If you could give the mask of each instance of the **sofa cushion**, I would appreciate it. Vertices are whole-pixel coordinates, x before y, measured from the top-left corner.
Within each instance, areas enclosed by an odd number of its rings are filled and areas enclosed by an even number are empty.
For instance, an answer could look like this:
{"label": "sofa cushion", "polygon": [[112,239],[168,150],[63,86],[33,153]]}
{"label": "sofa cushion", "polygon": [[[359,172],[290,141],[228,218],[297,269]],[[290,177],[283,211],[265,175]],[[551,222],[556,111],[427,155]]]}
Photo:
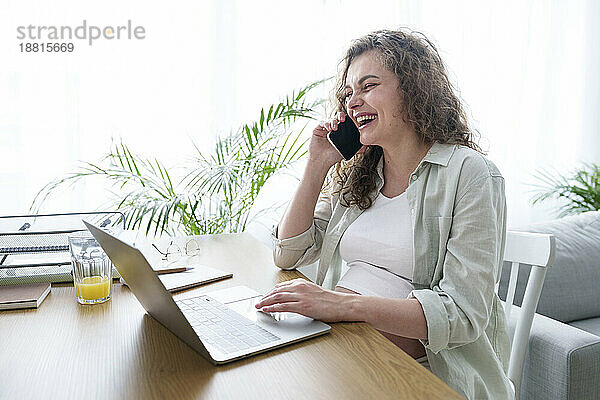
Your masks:
{"label": "sofa cushion", "polygon": [[[551,221],[520,227],[513,230],[553,234],[556,238],[556,253],[554,263],[547,272],[539,302],[537,312],[560,321],[567,322],[586,319],[600,316],[600,290],[596,287],[600,281],[600,211],[592,211]],[[527,280],[531,266],[523,265],[520,267],[515,296],[515,304],[520,305],[523,297]],[[505,300],[510,268],[510,263],[504,262],[499,289],[499,296]]]}
{"label": "sofa cushion", "polygon": [[534,315],[525,362],[523,380],[521,390],[521,400],[535,399],[552,400],[600,400],[600,374],[597,369],[600,364],[600,337],[547,317],[540,315]]}
{"label": "sofa cushion", "polygon": [[568,324],[574,326],[578,328],[593,334],[600,336],[600,316],[595,318],[590,318],[582,320],[573,321]]}

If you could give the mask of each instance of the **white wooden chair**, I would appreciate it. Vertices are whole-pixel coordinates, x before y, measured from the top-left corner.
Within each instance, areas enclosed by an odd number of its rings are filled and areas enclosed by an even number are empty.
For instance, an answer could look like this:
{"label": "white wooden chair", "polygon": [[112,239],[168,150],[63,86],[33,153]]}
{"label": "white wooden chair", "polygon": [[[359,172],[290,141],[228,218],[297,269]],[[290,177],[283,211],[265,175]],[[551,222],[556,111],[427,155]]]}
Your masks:
{"label": "white wooden chair", "polygon": [[510,278],[504,307],[508,327],[513,306],[517,278],[520,264],[527,264],[532,265],[520,310],[514,330],[508,330],[514,332],[511,336],[511,351],[509,361],[508,376],[514,386],[516,399],[520,399],[520,392],[525,356],[529,339],[530,331],[533,319],[543,285],[547,268],[553,264],[555,255],[555,237],[550,234],[546,234],[512,231],[507,231],[506,242],[504,256],[504,261],[511,262]]}

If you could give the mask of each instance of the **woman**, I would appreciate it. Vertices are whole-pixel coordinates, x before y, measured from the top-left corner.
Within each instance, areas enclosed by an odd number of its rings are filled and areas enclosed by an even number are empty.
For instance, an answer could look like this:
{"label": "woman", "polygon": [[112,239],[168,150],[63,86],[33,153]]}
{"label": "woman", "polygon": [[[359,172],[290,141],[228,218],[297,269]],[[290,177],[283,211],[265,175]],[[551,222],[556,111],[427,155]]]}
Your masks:
{"label": "woman", "polygon": [[[503,312],[493,288],[499,276],[506,232],[504,182],[496,167],[482,155],[475,143],[460,102],[453,90],[435,46],[421,34],[403,30],[374,32],[354,41],[344,57],[337,91],[338,113],[331,121],[321,123],[314,129],[309,148],[309,158],[299,187],[275,232],[274,260],[277,266],[287,270],[318,261],[317,285],[301,279],[279,284],[256,305],[265,312],[295,312],[324,321],[366,321],[467,398],[510,398],[512,393],[506,373],[508,363],[509,343]],[[349,117],[358,126],[363,147],[350,161],[345,163],[325,135]],[[333,291],[321,288],[328,270],[332,271]],[[348,263],[348,272],[338,281],[342,258]],[[324,183],[331,168],[331,179]]]}

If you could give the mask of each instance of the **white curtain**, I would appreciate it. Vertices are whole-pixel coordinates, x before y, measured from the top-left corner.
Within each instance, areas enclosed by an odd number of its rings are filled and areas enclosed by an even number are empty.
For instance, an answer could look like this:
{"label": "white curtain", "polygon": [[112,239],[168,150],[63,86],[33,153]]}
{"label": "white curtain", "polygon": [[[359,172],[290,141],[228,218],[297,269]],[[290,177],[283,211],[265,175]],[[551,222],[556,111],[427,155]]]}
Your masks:
{"label": "white curtain", "polygon": [[[255,118],[261,106],[277,101],[281,96],[308,83],[334,74],[338,60],[351,40],[375,29],[407,26],[425,33],[436,42],[477,128],[482,133],[480,142],[506,178],[510,227],[553,217],[554,203],[533,207],[529,204],[531,176],[535,168],[555,168],[565,172],[581,161],[600,162],[599,116],[600,94],[600,7],[597,1],[507,1],[500,3],[473,1],[196,1],[189,0],[166,3],[109,0],[92,3],[67,0],[49,1],[4,1],[0,7],[0,163],[0,215],[25,213],[35,194],[45,183],[74,169],[78,160],[97,161],[109,148],[111,137],[122,138],[132,149],[172,166],[193,155],[191,142],[208,149],[217,134],[226,133]],[[15,29],[21,25],[79,25],[85,19],[95,25],[120,25],[130,20],[146,29],[146,40],[98,42],[91,46],[77,43],[73,54],[20,54]],[[59,193],[48,201],[42,211],[81,211],[95,209],[106,203],[105,187],[100,182]]]}

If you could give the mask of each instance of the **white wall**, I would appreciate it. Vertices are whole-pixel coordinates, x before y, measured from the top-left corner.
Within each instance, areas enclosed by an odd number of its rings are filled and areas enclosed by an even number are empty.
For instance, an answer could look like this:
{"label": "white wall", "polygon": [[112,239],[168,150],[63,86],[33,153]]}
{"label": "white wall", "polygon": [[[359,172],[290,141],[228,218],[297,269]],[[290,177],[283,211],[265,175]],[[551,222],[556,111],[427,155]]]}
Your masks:
{"label": "white wall", "polygon": [[[535,167],[555,166],[563,171],[582,161],[600,161],[599,117],[597,110],[600,103],[600,46],[594,39],[600,35],[600,9],[597,1],[509,1],[496,4],[472,1],[230,1],[193,1],[155,2],[106,0],[98,2],[24,0],[3,2],[0,6],[0,198],[0,214],[26,213],[35,193],[47,182],[74,169],[78,160],[96,161],[108,150],[111,137],[120,137],[135,150],[174,166],[192,154],[191,141],[207,149],[219,132],[226,132],[255,117],[261,106],[277,101],[279,97],[310,82],[334,74],[337,62],[351,39],[375,29],[406,25],[425,33],[436,42],[482,136],[481,143],[506,177],[510,226],[553,217],[550,205],[531,208],[526,185]],[[18,25],[79,25],[84,18],[96,25],[120,24],[129,20],[146,28],[146,40],[98,42],[92,46],[80,45],[73,54],[20,54],[15,30]],[[104,206],[107,196],[99,182],[56,195],[42,211],[85,211]]]}

